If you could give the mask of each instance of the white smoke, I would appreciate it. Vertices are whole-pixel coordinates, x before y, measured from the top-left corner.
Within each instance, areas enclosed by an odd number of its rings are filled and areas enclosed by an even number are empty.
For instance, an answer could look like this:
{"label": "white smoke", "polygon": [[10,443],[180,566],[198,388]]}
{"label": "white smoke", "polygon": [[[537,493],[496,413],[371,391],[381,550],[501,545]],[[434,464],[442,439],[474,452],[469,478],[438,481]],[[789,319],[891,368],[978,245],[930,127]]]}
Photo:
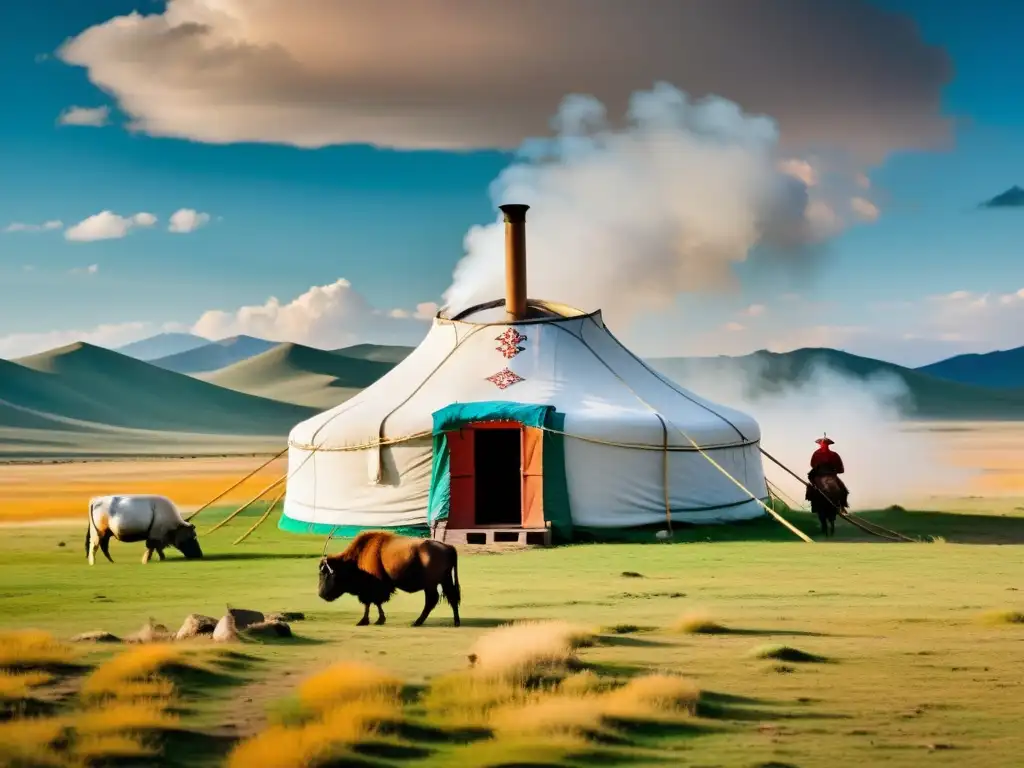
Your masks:
{"label": "white smoke", "polygon": [[[844,479],[851,491],[851,509],[876,509],[895,504],[907,506],[927,500],[930,495],[947,496],[963,492],[975,473],[968,469],[950,467],[935,434],[916,429],[904,418],[911,394],[902,379],[886,372],[863,379],[840,373],[824,364],[811,365],[799,383],[789,383],[773,391],[765,391],[762,369],[753,364],[740,372],[738,365],[716,370],[714,365],[679,379],[685,386],[724,405],[734,407],[755,417],[762,428],[762,448],[800,476],[806,477],[811,453],[818,447],[813,442],[825,433],[836,442],[832,449],[842,455],[845,467]],[[793,501],[803,505],[804,486],[765,457],[764,466],[766,477]]]}
{"label": "white smoke", "polygon": [[[529,297],[568,303],[588,311],[600,308],[621,327],[638,311],[663,309],[683,293],[733,288],[732,266],[747,259],[754,246],[763,245],[776,257],[827,239],[860,217],[848,190],[864,191],[842,179],[828,184],[803,161],[783,158],[777,153],[778,132],[771,118],[744,114],[736,104],[717,97],[694,102],[672,85],[658,84],[650,91],[633,94],[624,130],[611,129],[602,103],[589,96],[567,96],[553,122],[557,137],[526,144],[519,161],[503,171],[491,186],[494,204],[510,202],[530,204],[527,231]],[[452,311],[504,296],[504,225],[499,221],[470,229],[465,238],[466,255],[455,268],[453,283],[443,297]]]}

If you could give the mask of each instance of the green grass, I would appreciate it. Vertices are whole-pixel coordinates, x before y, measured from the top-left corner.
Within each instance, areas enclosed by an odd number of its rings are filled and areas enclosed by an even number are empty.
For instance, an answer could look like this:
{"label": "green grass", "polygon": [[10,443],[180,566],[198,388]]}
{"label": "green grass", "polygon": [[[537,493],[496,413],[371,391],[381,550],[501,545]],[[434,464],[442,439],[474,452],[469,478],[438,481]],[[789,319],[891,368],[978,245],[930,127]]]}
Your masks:
{"label": "green grass", "polygon": [[[387,626],[354,627],[362,611],[351,596],[326,605],[315,594],[322,538],[281,534],[269,522],[241,546],[229,544],[261,511],[257,509],[202,540],[207,559],[188,563],[171,551],[166,562],[141,566],[139,545],[111,544],[115,562],[86,566],[82,543],[86,528],[6,528],[0,542],[0,629],[37,628],[63,638],[98,628],[125,637],[151,617],[174,631],[192,611],[219,617],[227,606],[306,613],[307,620],[293,624],[295,642],[247,643],[231,672],[182,683],[181,733],[167,735],[167,754],[186,755],[190,766],[220,765],[232,739],[255,732],[297,692],[303,679],[340,661],[370,663],[405,683],[403,732],[380,735],[376,764],[499,765],[495,742],[449,743],[448,725],[416,703],[431,679],[462,672],[480,635],[505,622],[553,619],[601,629],[598,645],[577,651],[585,674],[620,683],[649,672],[684,675],[702,691],[697,716],[687,721],[606,722],[598,729],[620,744],[509,741],[507,749],[554,765],[621,764],[639,765],[692,764],[744,767],[770,763],[809,767],[835,764],[1004,766],[1018,763],[1020,647],[1024,634],[1020,624],[978,621],[986,613],[1024,610],[1024,559],[1018,546],[958,545],[960,539],[1014,544],[1023,541],[1021,518],[891,511],[866,516],[905,533],[943,535],[950,545],[876,543],[840,521],[835,542],[803,544],[772,521],[715,530],[692,529],[686,542],[637,544],[590,544],[501,555],[464,553],[460,561],[463,627],[455,629],[443,601],[421,629],[409,626],[421,607],[421,596],[398,594],[388,606]],[[753,654],[763,645],[782,646],[829,659],[829,664],[775,663],[789,674],[777,674]],[[730,631],[726,634],[680,635],[672,626],[687,614],[712,616]],[[82,646],[89,663],[99,663],[121,650],[120,646]],[[198,519],[201,533],[225,512],[216,509]],[[803,528],[815,531],[809,516],[793,515]],[[755,540],[737,541],[741,528]]]}

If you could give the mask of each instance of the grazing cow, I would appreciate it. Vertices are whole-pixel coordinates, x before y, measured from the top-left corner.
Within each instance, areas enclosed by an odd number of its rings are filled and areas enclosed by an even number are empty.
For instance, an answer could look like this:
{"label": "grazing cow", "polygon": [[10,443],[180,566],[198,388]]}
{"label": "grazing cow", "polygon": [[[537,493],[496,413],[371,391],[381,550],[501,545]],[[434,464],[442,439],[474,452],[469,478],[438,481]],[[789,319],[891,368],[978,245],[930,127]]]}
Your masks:
{"label": "grazing cow", "polygon": [[202,552],[198,542],[194,526],[183,519],[173,502],[164,496],[154,495],[112,495],[92,498],[89,503],[89,522],[85,545],[89,564],[94,565],[96,548],[100,548],[108,560],[113,562],[109,552],[109,544],[111,537],[125,543],[145,541],[146,550],[142,558],[143,564],[148,563],[154,551],[164,560],[164,549],[169,546],[177,547],[187,559],[202,558]]}
{"label": "grazing cow", "polygon": [[452,609],[455,627],[460,626],[459,607],[461,595],[457,566],[457,550],[452,546],[436,540],[404,537],[381,531],[368,531],[359,534],[342,554],[322,557],[319,569],[319,596],[329,603],[344,594],[354,594],[364,606],[364,614],[357,626],[369,625],[370,604],[376,605],[378,613],[377,625],[383,624],[387,621],[381,605],[388,601],[397,589],[410,593],[421,591],[425,592],[425,606],[412,626],[421,626],[438,602],[438,585]]}

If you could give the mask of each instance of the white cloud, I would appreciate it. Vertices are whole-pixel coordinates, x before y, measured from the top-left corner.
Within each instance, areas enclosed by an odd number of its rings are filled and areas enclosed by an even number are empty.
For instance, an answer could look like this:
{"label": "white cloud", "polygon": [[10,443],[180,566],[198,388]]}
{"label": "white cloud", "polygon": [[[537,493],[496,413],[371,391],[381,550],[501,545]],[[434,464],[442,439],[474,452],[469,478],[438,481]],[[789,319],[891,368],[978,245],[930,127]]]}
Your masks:
{"label": "white cloud", "polygon": [[183,234],[192,232],[209,222],[211,217],[208,213],[199,212],[193,209],[181,208],[171,215],[168,228],[168,232]]}
{"label": "white cloud", "polygon": [[765,313],[766,309],[765,305],[761,304],[752,304],[746,308],[743,312],[744,315],[750,317],[756,317]]}
{"label": "white cloud", "polygon": [[97,264],[93,264],[83,268],[76,268],[71,270],[69,274],[78,275],[93,275],[97,274],[99,270],[99,266]]}
{"label": "white cloud", "polygon": [[741,332],[745,330],[745,326],[742,324],[734,321],[727,323],[723,327],[723,329],[729,332]]}
{"label": "white cloud", "polygon": [[865,1],[758,3],[730,0],[667,3],[663,0],[518,2],[513,13],[498,13],[480,0],[339,2],[335,0],[169,0],[146,15],[135,12],[96,24],[65,43],[57,54],[64,62],[86,68],[90,82],[114,97],[137,131],[215,143],[258,141],[313,147],[336,143],[370,143],[404,148],[511,147],[545,129],[550,111],[564,93],[589,93],[619,110],[633,89],[661,78],[684,84],[695,95],[721,94],[751,112],[776,115],[787,140],[803,146],[837,146],[875,161],[891,151],[938,144],[949,134],[949,121],[941,115],[941,90],[953,74],[945,51],[927,44],[906,17],[882,10]]}
{"label": "white cloud", "polygon": [[[162,332],[190,332],[206,338],[217,339],[244,334],[281,342],[290,341],[324,349],[333,349],[363,342],[415,345],[423,338],[438,307],[432,302],[419,303],[414,310],[385,310],[374,307],[343,278],[327,285],[315,286],[285,304],[273,296],[261,305],[243,306],[232,311],[211,310],[204,313],[193,323],[168,323],[161,325],[145,322],[106,324],[90,329],[13,334],[0,338],[0,358],[11,358],[30,355],[78,341],[113,348]],[[94,265],[75,274],[95,274],[98,268]]]}
{"label": "white cloud", "polygon": [[58,220],[50,220],[40,224],[35,224],[19,222],[13,222],[6,227],[4,231],[7,233],[34,233],[58,230],[63,227],[63,223]]}
{"label": "white cloud", "polygon": [[109,210],[105,210],[87,218],[66,230],[65,238],[70,241],[85,242],[110,239],[119,239],[125,237],[135,227],[151,227],[158,221],[153,214],[145,212],[137,213],[129,217],[123,217]]}
{"label": "white cloud", "polygon": [[817,185],[819,180],[817,171],[809,162],[799,159],[787,159],[779,163],[779,169],[781,172],[791,176],[803,182],[808,187],[812,187]]}
{"label": "white cloud", "polygon": [[391,343],[418,343],[427,329],[426,319],[433,316],[432,307],[436,312],[436,305],[428,303],[419,304],[414,312],[400,309],[383,310],[375,308],[343,278],[327,285],[315,286],[289,302],[283,303],[274,296],[261,305],[244,306],[234,311],[209,310],[192,327],[192,332],[208,338],[221,338],[244,334],[276,341],[290,341],[322,348],[336,348],[362,342]]}
{"label": "white cloud", "polygon": [[860,219],[864,221],[873,221],[877,220],[880,214],[879,208],[873,203],[865,198],[858,196],[851,199],[851,207],[855,215]]}
{"label": "white cloud", "polygon": [[106,106],[91,108],[72,106],[62,112],[58,118],[59,125],[76,126],[101,127],[109,124],[110,107]]}

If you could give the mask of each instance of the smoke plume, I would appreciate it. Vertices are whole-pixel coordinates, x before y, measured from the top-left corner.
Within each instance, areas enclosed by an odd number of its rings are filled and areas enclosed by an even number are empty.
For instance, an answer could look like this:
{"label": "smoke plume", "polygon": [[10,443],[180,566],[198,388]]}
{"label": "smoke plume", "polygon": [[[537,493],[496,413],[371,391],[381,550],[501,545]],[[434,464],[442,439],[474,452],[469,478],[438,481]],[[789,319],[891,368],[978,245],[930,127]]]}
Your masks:
{"label": "smoke plume", "polygon": [[[754,416],[761,426],[763,449],[802,477],[806,477],[815,440],[827,432],[844,461],[852,509],[876,509],[895,504],[907,506],[934,496],[961,494],[977,472],[950,466],[934,434],[913,429],[903,416],[911,394],[901,379],[887,372],[863,379],[843,374],[822,363],[811,366],[801,381],[766,390],[763,369],[755,362],[743,369],[734,364],[708,365],[697,371],[678,378],[681,384],[706,397]],[[803,504],[804,486],[766,458],[764,464],[766,477],[789,497],[786,502]]]}
{"label": "smoke plume", "polygon": [[[553,123],[555,138],[533,140],[523,146],[518,161],[502,172],[490,188],[494,203],[529,203],[527,238],[529,296],[567,303],[588,311],[600,308],[620,327],[638,312],[663,309],[682,293],[732,290],[734,286],[732,266],[747,259],[759,244],[765,258],[776,258],[827,240],[854,220],[863,220],[864,199],[849,197],[850,179],[830,180],[805,161],[781,156],[778,151],[779,132],[770,117],[745,115],[736,104],[716,97],[694,102],[675,87],[663,83],[632,96],[624,130],[610,129],[604,106],[591,96],[566,96]],[[470,229],[465,238],[466,254],[456,267],[453,283],[443,298],[453,311],[503,296],[503,224],[499,221]]]}

